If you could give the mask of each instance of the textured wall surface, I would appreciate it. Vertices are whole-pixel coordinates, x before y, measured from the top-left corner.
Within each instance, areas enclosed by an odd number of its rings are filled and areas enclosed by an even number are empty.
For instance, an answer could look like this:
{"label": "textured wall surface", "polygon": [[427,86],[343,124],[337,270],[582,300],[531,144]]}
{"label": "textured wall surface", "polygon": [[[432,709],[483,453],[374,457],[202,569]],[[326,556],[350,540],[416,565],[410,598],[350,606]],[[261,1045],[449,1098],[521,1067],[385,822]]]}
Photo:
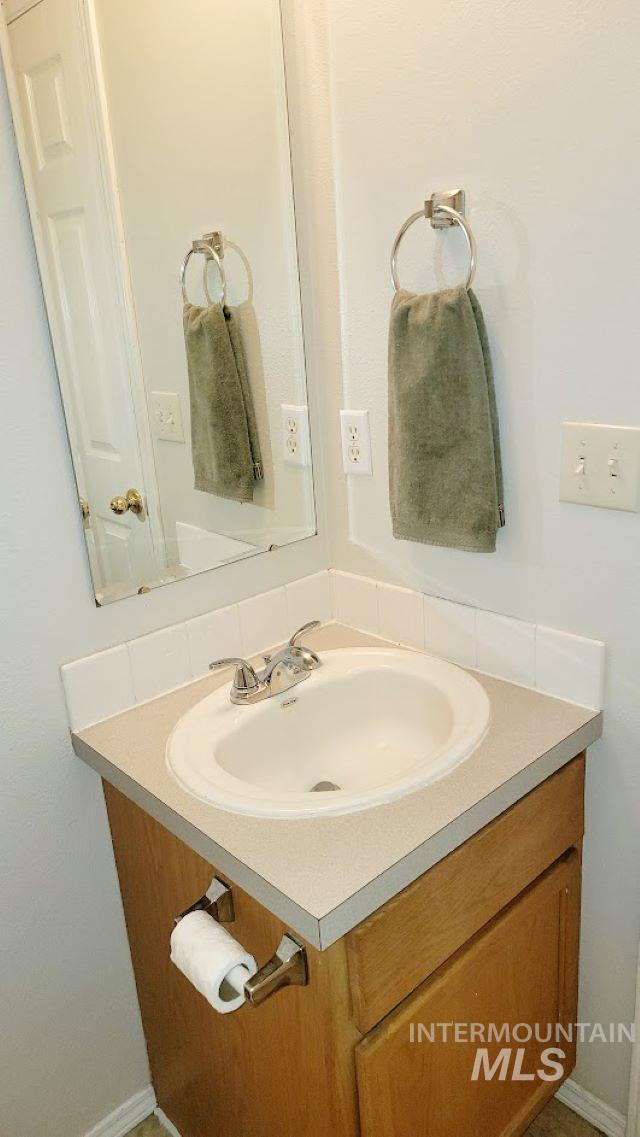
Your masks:
{"label": "textured wall surface", "polygon": [[[640,8],[631,0],[575,3],[453,0],[445,5],[373,0],[368,4],[330,0],[332,90],[344,376],[341,405],[372,411],[374,477],[349,479],[347,508],[338,471],[331,478],[332,564],[605,641],[610,650],[605,738],[590,755],[582,949],[581,1017],[592,1020],[632,1020],[640,910],[637,873],[640,860],[640,705],[638,686],[640,516],[572,506],[558,502],[560,423],[564,418],[640,425],[637,370],[640,233],[636,205],[639,190]],[[465,186],[480,254],[475,288],[485,310],[493,349],[503,439],[508,522],[495,555],[475,555],[392,540],[387,495],[386,425],[386,341],[391,290],[388,265],[390,246],[401,223],[431,192],[454,185]],[[462,278],[463,237],[416,225],[402,246],[401,279],[404,286],[425,292]],[[626,1108],[629,1047],[583,1046],[575,1078],[619,1109]]]}

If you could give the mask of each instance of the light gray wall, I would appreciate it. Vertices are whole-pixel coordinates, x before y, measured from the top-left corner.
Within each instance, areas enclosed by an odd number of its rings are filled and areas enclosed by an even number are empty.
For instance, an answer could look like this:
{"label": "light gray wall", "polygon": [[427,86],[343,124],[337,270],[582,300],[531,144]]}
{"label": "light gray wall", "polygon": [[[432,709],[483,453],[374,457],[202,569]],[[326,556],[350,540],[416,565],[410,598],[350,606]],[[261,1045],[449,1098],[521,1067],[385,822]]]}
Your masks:
{"label": "light gray wall", "polygon": [[[328,1],[339,253],[344,385],[336,391],[336,404],[372,411],[374,478],[350,478],[346,494],[334,451],[330,467],[332,564],[608,642],[610,655],[605,737],[589,759],[580,1014],[586,1020],[632,1021],[640,909],[640,715],[638,649],[640,641],[640,516],[565,505],[558,501],[560,422],[566,418],[640,425],[638,277],[640,258],[638,126],[640,10],[635,0],[586,0],[578,4],[454,0],[442,5],[413,0]],[[392,540],[389,514],[386,447],[387,331],[390,300],[389,253],[397,229],[430,192],[464,185],[480,253],[476,289],[487,318],[493,351],[504,448],[508,524],[495,555],[475,555]],[[438,286],[433,268],[437,243],[448,250],[441,279],[454,283],[463,276],[462,237],[416,225],[402,246],[401,277],[404,286],[426,292]],[[626,1108],[629,1047],[583,1046],[575,1078],[621,1111]],[[334,405],[332,438],[338,437],[337,409]]]}
{"label": "light gray wall", "polygon": [[0,826],[0,1032],[3,1042],[0,1066],[0,1133],[8,1137],[77,1137],[147,1084],[149,1079],[106,819],[98,779],[72,756],[58,668],[62,662],[275,586],[327,565],[326,541],[319,538],[96,610],[94,606],[64,425],[4,84],[0,90],[0,379],[3,487],[0,508],[0,540],[2,659],[0,666],[0,725],[2,822]]}

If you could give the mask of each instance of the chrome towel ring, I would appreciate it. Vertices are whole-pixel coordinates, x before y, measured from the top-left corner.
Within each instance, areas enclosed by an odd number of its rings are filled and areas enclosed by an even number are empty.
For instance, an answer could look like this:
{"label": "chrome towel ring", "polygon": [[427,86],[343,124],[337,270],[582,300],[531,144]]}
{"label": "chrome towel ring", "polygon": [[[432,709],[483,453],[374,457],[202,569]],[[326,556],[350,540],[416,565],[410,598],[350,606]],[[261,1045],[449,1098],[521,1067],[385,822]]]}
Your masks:
{"label": "chrome towel ring", "polygon": [[446,228],[456,224],[463,230],[467,243],[469,255],[469,266],[464,286],[469,289],[474,279],[477,262],[477,248],[474,236],[470,226],[464,215],[464,190],[457,190],[434,194],[426,201],[423,209],[412,214],[404,223],[399,231],[393,244],[390,261],[392,282],[396,291],[400,289],[397,268],[397,255],[402,239],[410,227],[421,218],[430,219],[433,228]]}
{"label": "chrome towel ring", "polygon": [[218,231],[204,235],[201,239],[193,241],[191,248],[187,251],[180,269],[180,282],[184,304],[189,303],[185,279],[187,267],[190,259],[194,253],[202,253],[205,257],[203,269],[203,288],[209,306],[215,303],[209,292],[207,271],[209,262],[214,260],[219,274],[221,290],[219,300],[220,305],[224,307],[226,303],[226,277],[222,261],[224,254],[224,246],[222,234]]}

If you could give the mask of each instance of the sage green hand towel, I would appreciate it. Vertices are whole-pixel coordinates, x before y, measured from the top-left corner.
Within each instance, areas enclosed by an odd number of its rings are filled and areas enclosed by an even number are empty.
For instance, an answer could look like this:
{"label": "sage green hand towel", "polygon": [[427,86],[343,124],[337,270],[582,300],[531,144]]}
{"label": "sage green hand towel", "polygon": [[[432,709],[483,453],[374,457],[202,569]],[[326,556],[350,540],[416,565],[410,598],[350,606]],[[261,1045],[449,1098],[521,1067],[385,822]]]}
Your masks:
{"label": "sage green hand towel", "polygon": [[240,502],[252,502],[256,480],[262,479],[261,457],[255,414],[237,315],[232,309],[223,309],[218,303],[204,309],[186,303],[183,316],[190,396],[192,453],[195,489]]}
{"label": "sage green hand towel", "polygon": [[418,295],[398,290],[392,302],[389,343],[389,460],[390,504],[395,538],[473,551],[490,552],[495,550],[497,529],[504,523],[503,492],[498,423],[491,361],[485,326],[479,303],[473,292],[462,286],[428,295]]}

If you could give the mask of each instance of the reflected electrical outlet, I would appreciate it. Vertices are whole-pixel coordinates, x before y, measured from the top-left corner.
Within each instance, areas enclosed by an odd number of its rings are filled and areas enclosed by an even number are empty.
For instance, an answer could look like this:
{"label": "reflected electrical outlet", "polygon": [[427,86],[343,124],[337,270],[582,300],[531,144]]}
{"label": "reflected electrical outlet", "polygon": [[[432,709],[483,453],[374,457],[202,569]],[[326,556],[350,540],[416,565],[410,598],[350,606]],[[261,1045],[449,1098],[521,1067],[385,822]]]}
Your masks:
{"label": "reflected electrical outlet", "polygon": [[167,392],[159,392],[153,391],[151,395],[151,420],[154,437],[161,440],[184,443],[185,441],[179,397],[177,393]]}
{"label": "reflected electrical outlet", "polygon": [[289,464],[300,466],[308,466],[310,462],[310,443],[308,409],[306,405],[292,405],[282,404],[283,451],[283,460]]}

